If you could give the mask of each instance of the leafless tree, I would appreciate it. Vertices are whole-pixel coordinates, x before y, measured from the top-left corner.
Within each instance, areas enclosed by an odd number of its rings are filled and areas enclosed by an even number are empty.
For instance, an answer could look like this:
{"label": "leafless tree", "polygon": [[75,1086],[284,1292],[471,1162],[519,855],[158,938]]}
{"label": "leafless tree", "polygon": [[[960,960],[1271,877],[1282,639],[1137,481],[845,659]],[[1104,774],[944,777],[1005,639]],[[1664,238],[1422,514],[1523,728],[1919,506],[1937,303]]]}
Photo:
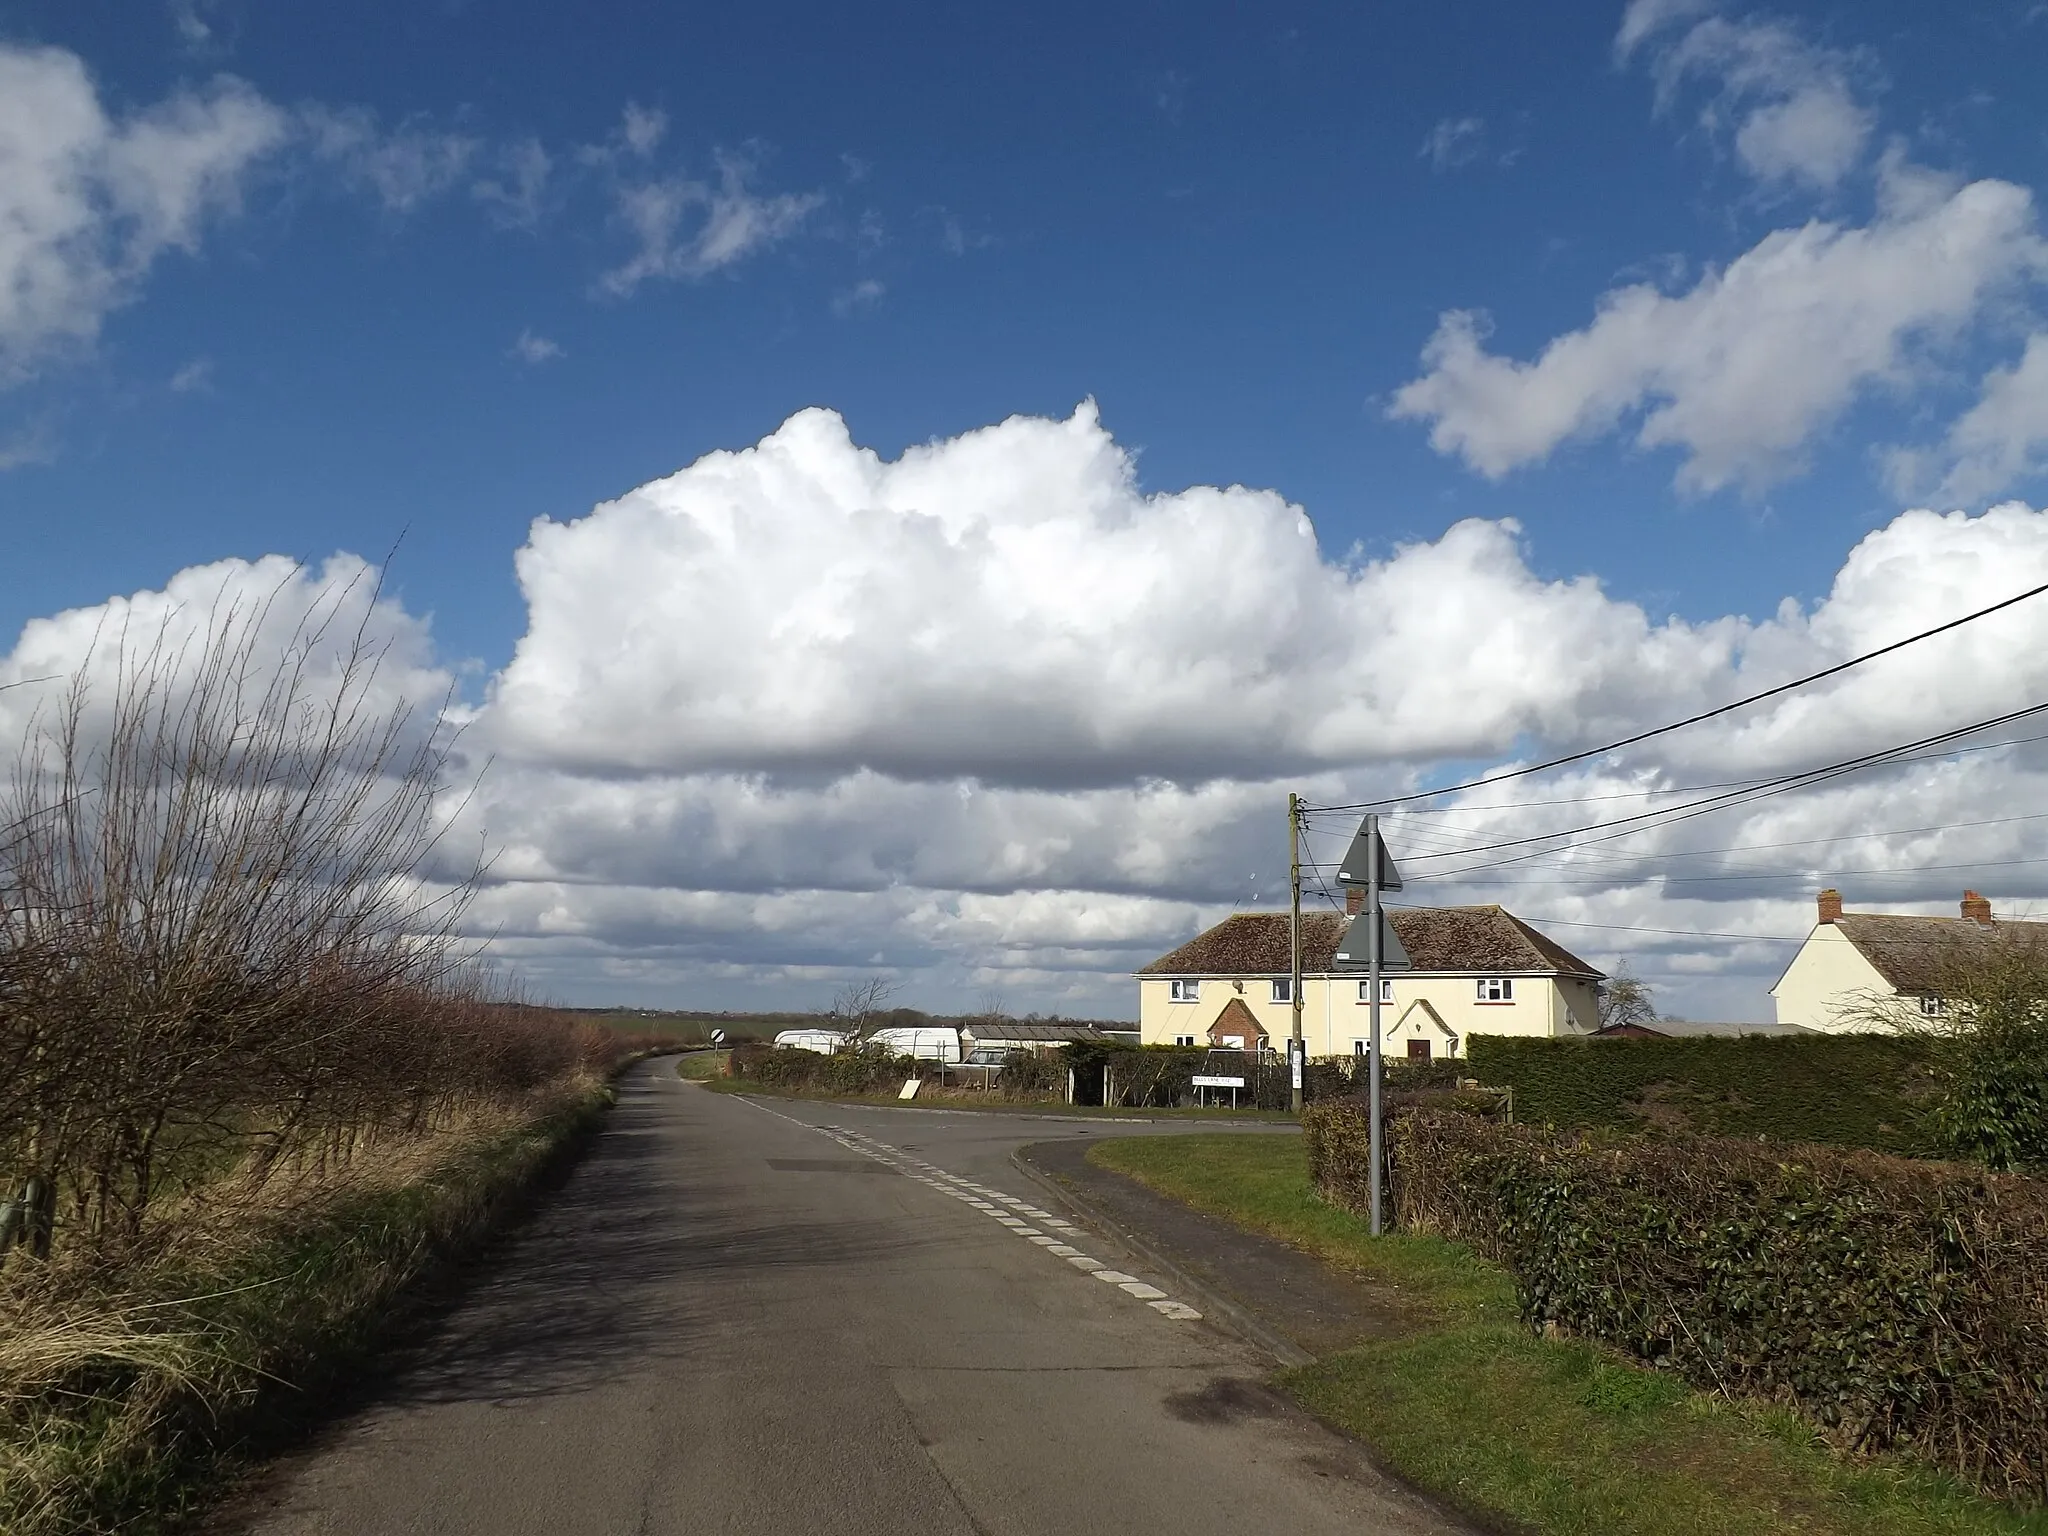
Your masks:
{"label": "leafless tree", "polygon": [[846,1034],[850,1044],[857,1046],[866,1040],[880,1024],[879,1020],[891,998],[900,990],[900,983],[879,974],[844,986],[834,997],[827,1014],[835,1026]]}
{"label": "leafless tree", "polygon": [[1652,987],[1635,976],[1624,960],[1599,988],[1598,1017],[1602,1029],[1654,1023],[1659,1016],[1654,1004]]}
{"label": "leafless tree", "polygon": [[338,595],[302,618],[273,653],[268,604],[224,602],[196,647],[116,635],[111,697],[95,699],[86,668],[32,725],[0,801],[0,1197],[0,1253],[13,1240],[45,1252],[56,1229],[84,1243],[135,1239],[167,1189],[241,1162],[256,1180],[284,1160],[347,1161],[367,1137],[422,1128],[467,1094],[507,1090],[555,1069],[574,1044],[566,1023],[500,1004],[456,935],[474,878],[432,878],[453,743],[439,711],[376,701],[383,654],[362,626],[337,635]]}

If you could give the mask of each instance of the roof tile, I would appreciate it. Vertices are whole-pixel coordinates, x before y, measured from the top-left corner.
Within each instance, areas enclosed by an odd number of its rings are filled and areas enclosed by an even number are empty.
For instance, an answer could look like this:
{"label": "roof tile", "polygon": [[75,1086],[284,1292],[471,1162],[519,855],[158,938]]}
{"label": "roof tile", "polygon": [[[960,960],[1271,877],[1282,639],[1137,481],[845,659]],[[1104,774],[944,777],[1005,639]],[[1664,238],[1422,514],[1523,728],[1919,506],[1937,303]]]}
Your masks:
{"label": "roof tile", "polygon": [[[1417,971],[1555,972],[1598,979],[1603,973],[1496,905],[1467,907],[1387,909],[1392,926]],[[1137,972],[1141,975],[1250,976],[1287,974],[1291,966],[1289,915],[1284,912],[1237,913]],[[1304,974],[1327,974],[1332,968],[1336,949],[1351,919],[1340,913],[1302,914],[1302,957]]]}

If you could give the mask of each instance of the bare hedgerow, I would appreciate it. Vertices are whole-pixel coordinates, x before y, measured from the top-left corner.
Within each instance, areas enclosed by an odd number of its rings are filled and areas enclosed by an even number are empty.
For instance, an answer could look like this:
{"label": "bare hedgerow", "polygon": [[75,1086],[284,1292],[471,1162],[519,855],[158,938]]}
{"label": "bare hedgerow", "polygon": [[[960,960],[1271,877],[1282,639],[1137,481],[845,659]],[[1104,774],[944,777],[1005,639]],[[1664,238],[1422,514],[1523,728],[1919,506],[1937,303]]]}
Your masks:
{"label": "bare hedgerow", "polygon": [[454,741],[442,709],[382,699],[384,654],[361,625],[344,628],[344,587],[292,620],[267,601],[222,600],[197,642],[176,643],[169,634],[108,636],[114,681],[96,691],[86,668],[32,722],[0,807],[0,1249],[138,1242],[167,1195],[237,1172],[241,1186],[284,1164],[345,1165],[368,1139],[419,1130],[472,1096],[521,1092],[571,1069],[585,1046],[567,1025],[501,1007],[456,938],[476,877],[431,880]]}

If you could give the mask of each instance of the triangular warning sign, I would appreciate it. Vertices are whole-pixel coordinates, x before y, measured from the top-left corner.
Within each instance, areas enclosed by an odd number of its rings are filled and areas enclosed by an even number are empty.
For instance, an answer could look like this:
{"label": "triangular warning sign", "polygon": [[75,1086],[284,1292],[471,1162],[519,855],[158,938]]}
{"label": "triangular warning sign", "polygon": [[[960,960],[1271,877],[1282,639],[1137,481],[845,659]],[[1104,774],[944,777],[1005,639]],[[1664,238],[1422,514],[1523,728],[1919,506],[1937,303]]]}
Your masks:
{"label": "triangular warning sign", "polygon": [[[1362,824],[1339,868],[1337,878],[1340,883],[1361,886],[1369,885],[1369,838]],[[1380,871],[1380,887],[1382,891],[1398,891],[1402,889],[1402,879],[1382,837],[1379,841]]]}
{"label": "triangular warning sign", "polygon": [[[1370,939],[1373,914],[1361,913],[1352,920],[1337,947],[1333,969],[1344,972],[1361,972],[1370,970]],[[1388,970],[1412,968],[1412,962],[1386,913],[1382,912],[1378,914],[1381,936],[1381,969]]]}

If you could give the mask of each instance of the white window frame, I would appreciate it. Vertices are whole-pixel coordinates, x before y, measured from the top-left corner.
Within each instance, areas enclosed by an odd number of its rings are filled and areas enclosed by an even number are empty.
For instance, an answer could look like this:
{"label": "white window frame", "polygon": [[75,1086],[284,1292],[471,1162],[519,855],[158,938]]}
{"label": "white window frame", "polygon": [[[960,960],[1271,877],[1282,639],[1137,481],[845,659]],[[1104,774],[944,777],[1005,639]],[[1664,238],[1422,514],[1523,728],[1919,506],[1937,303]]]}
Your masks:
{"label": "white window frame", "polygon": [[1482,976],[1475,980],[1475,1002],[1484,1005],[1512,1004],[1514,1000],[1514,978],[1505,976]]}
{"label": "white window frame", "polygon": [[1173,1042],[1176,1047],[1194,1047],[1197,1042],[1196,1036],[1192,1034],[1176,1034]]}
{"label": "white window frame", "polygon": [[1925,1017],[1932,1018],[1944,1017],[1947,1012],[1947,999],[1943,997],[1922,995],[1918,1000],[1920,1013]]}
{"label": "white window frame", "polygon": [[[1383,1006],[1395,1003],[1392,978],[1384,976],[1381,979],[1381,995],[1380,1000]],[[1362,1006],[1368,1006],[1370,1002],[1370,978],[1360,980],[1357,984],[1357,1002]]]}
{"label": "white window frame", "polygon": [[1292,1004],[1292,977],[1273,977],[1271,981],[1271,1002],[1275,1004]]}
{"label": "white window frame", "polygon": [[1191,1003],[1199,1001],[1199,994],[1201,983],[1199,979],[1178,978],[1170,980],[1170,1001],[1177,1003]]}
{"label": "white window frame", "polygon": [[1354,1049],[1353,1054],[1355,1058],[1366,1058],[1369,1053],[1369,1041],[1365,1039],[1354,1039],[1353,1043]]}

